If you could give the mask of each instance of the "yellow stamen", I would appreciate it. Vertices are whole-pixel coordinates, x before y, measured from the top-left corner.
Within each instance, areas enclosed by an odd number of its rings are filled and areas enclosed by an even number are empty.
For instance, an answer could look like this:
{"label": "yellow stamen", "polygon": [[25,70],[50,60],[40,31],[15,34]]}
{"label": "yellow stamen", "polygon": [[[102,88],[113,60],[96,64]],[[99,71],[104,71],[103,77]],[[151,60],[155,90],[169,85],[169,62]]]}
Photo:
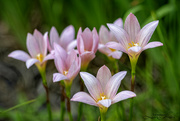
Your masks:
{"label": "yellow stamen", "polygon": [[109,48],[112,52],[116,51],[116,49]]}
{"label": "yellow stamen", "polygon": [[63,74],[66,76],[68,73],[68,71],[64,71]]}
{"label": "yellow stamen", "polygon": [[101,92],[100,97],[97,101],[103,100],[107,99],[105,95],[103,94],[105,93],[102,93]]}
{"label": "yellow stamen", "polygon": [[39,53],[36,57],[40,62],[42,62],[44,57],[43,56],[43,55]]}
{"label": "yellow stamen", "polygon": [[135,46],[139,46],[139,43],[134,43],[132,40],[131,43],[128,43],[129,45],[128,49],[129,48]]}

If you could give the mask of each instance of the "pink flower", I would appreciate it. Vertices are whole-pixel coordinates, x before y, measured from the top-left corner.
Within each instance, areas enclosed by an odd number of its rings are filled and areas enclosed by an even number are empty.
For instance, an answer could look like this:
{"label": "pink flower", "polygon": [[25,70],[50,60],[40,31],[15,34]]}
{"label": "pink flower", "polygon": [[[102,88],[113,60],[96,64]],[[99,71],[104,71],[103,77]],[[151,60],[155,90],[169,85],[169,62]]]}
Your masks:
{"label": "pink flower", "polygon": [[98,48],[99,38],[97,32],[95,28],[92,31],[92,33],[89,28],[86,28],[82,33],[82,29],[80,28],[77,35],[77,47],[79,54],[81,58],[81,64],[82,62],[81,66],[84,68],[86,68],[90,61],[95,58],[95,54]]}
{"label": "pink flower", "polygon": [[[105,44],[112,41],[113,43],[113,41],[118,42],[116,38],[114,36],[112,32],[108,31],[108,29],[104,26],[103,25],[100,27],[99,36],[99,44],[98,48],[100,52],[106,54],[106,55],[116,59],[120,59],[122,55],[122,52],[118,50],[114,49],[108,48]],[[113,23],[118,26],[123,27],[123,22],[121,18],[118,19]]]}
{"label": "pink flower", "polygon": [[53,76],[53,82],[59,82],[57,81],[65,80],[65,83],[69,84],[70,86],[72,82],[75,77],[76,77],[80,70],[81,62],[80,57],[77,57],[77,52],[75,50],[71,50],[69,54],[60,46],[58,44],[54,44],[55,54],[55,59],[54,57],[55,65],[59,73],[54,73]]}
{"label": "pink flower", "polygon": [[118,41],[118,43],[116,42],[111,42],[107,43],[107,45],[108,47],[122,51],[128,54],[131,58],[133,57],[138,58],[138,57],[142,51],[147,49],[152,48],[164,45],[160,42],[152,42],[148,43],[153,33],[157,26],[159,21],[154,21],[146,25],[141,29],[139,23],[137,19],[134,15],[135,14],[130,13],[126,19],[124,26],[124,29],[114,24],[107,24],[110,29],[114,34]]}
{"label": "pink flower", "polygon": [[75,36],[75,31],[73,26],[71,25],[70,25],[64,29],[60,37],[55,27],[52,27],[50,31],[50,43],[48,43],[48,47],[49,51],[55,50],[54,49],[54,43],[58,44],[59,45],[68,52],[76,47],[77,43],[75,39],[74,40]]}
{"label": "pink flower", "polygon": [[48,35],[47,31],[44,35],[44,36],[37,30],[35,28],[33,35],[32,35],[29,33],[28,32],[27,39],[27,48],[30,54],[30,55],[25,52],[20,50],[16,50],[10,53],[8,56],[16,59],[19,60],[26,62],[27,69],[28,68],[29,68],[34,64],[38,65],[36,66],[40,66],[43,65],[50,57],[51,59],[50,55],[48,58],[47,53],[47,47]]}
{"label": "pink flower", "polygon": [[136,95],[134,92],[128,91],[124,91],[120,92],[116,95],[117,92],[120,85],[121,81],[125,76],[126,75],[126,71],[122,71],[112,76],[110,71],[106,66],[102,66],[98,71],[96,77],[86,72],[80,72],[81,77],[84,81],[84,83],[86,86],[90,94],[90,96],[88,93],[84,92],[79,92],[74,95],[71,100],[72,101],[76,101],[85,103],[99,107],[103,109],[106,108],[108,108],[110,105],[120,101],[123,100],[133,97],[137,96]]}

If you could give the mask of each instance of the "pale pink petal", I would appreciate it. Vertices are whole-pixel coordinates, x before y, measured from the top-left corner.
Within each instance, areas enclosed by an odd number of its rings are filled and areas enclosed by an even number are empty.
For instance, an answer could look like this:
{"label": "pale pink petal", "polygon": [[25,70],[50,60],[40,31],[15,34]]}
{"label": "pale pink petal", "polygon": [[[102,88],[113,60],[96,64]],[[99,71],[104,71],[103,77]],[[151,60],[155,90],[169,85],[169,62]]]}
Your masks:
{"label": "pale pink petal", "polygon": [[74,40],[68,44],[66,51],[68,52],[75,48],[77,45],[77,40]]}
{"label": "pale pink petal", "polygon": [[163,43],[159,42],[151,42],[149,43],[143,47],[143,51],[144,50],[151,48],[158,47],[159,46],[163,46]]}
{"label": "pale pink petal", "polygon": [[63,60],[60,56],[56,56],[55,54],[54,62],[56,67],[56,69],[59,71],[57,72],[64,73],[64,71],[68,71],[67,64],[66,66],[65,59]]}
{"label": "pale pink petal", "polygon": [[106,99],[98,101],[98,103],[96,104],[101,105],[108,108],[111,104],[111,99]]}
{"label": "pale pink petal", "polygon": [[116,59],[120,59],[123,53],[120,51],[113,51],[115,52],[111,52],[108,56],[111,56]]}
{"label": "pale pink petal", "polygon": [[26,41],[27,47],[27,48],[31,56],[32,57],[36,58],[36,57],[40,52],[39,46],[37,40],[33,37],[35,36],[33,36],[29,33],[28,32],[27,39],[27,43]]}
{"label": "pale pink petal", "polygon": [[[43,35],[37,30],[35,28],[33,35],[36,40],[36,42],[38,46],[40,52],[39,53],[44,55],[45,56],[47,52],[47,41],[45,40],[44,39]],[[47,36],[47,32],[45,35],[45,38]],[[47,39],[48,38],[46,38],[46,39]]]}
{"label": "pale pink petal", "polygon": [[120,85],[121,81],[125,76],[127,72],[126,71],[122,71],[120,72],[119,72],[112,76],[108,82],[105,89],[105,95],[108,97],[106,98],[113,99],[114,98]]}
{"label": "pale pink petal", "polygon": [[44,63],[45,61],[54,59],[55,56],[51,53],[46,56],[45,57],[43,60]]}
{"label": "pale pink petal", "polygon": [[126,49],[119,43],[115,42],[108,42],[108,44],[107,42],[105,46],[107,46],[109,48],[116,49],[114,50],[119,50],[125,53],[127,53]]}
{"label": "pale pink petal", "polygon": [[108,30],[103,24],[100,28],[99,33],[99,43],[104,44],[105,44],[110,41],[110,35]]}
{"label": "pale pink petal", "polygon": [[116,38],[124,48],[128,48],[129,45],[127,44],[130,43],[129,37],[127,32],[122,28],[114,24],[107,24],[109,28],[113,33]]}
{"label": "pale pink petal", "polygon": [[73,26],[71,25],[70,25],[64,29],[61,35],[60,40],[60,45],[65,49],[67,49],[67,47],[69,44],[70,43],[74,40],[75,34],[75,30]]}
{"label": "pale pink petal", "polygon": [[110,52],[111,54],[111,50],[109,48],[102,44],[99,44],[98,49],[101,53],[108,55]]}
{"label": "pale pink petal", "polygon": [[124,28],[124,30],[128,33],[130,41],[133,41],[134,42],[138,33],[140,30],[140,26],[138,21],[136,17],[136,16],[133,15],[135,14],[130,13],[127,17],[125,21]]}
{"label": "pale pink petal", "polygon": [[54,47],[54,43],[60,44],[60,38],[58,33],[55,27],[52,27],[50,31],[50,40],[51,48],[54,49],[53,45]]}
{"label": "pale pink petal", "polygon": [[44,41],[44,48],[43,53],[44,51],[44,55],[45,57],[47,53],[48,41],[49,41],[48,36],[48,32],[46,32],[43,37]]}
{"label": "pale pink petal", "polygon": [[86,72],[80,72],[80,75],[84,82],[84,83],[86,86],[88,90],[91,95],[95,100],[96,102],[100,97],[100,93],[101,95],[103,91],[102,90],[100,82],[92,75]]}
{"label": "pale pink petal", "polygon": [[81,36],[79,36],[77,42],[77,47],[79,54],[81,54],[85,51],[84,44],[83,40]]}
{"label": "pale pink petal", "polygon": [[108,67],[104,65],[105,66],[103,66],[98,70],[96,78],[97,78],[100,83],[103,90],[105,89],[107,83],[111,77],[111,73]]}
{"label": "pale pink petal", "polygon": [[56,56],[60,56],[62,59],[66,59],[67,57],[67,52],[59,45],[55,43],[54,44],[54,51]]}
{"label": "pale pink petal", "polygon": [[85,29],[82,34],[82,36],[81,34],[84,44],[84,49],[88,51],[91,51],[92,50],[93,42],[93,35],[90,29],[89,28],[85,28]]}
{"label": "pale pink petal", "polygon": [[89,62],[95,58],[95,54],[94,53],[89,51],[85,51],[84,53],[80,55],[81,59],[81,61],[82,65],[86,65],[90,63]]}
{"label": "pale pink petal", "polygon": [[99,38],[96,28],[93,28],[92,35],[93,33],[93,41],[92,50],[91,48],[92,52],[96,53],[96,52],[98,48],[99,40]]}
{"label": "pale pink petal", "polygon": [[18,60],[20,60],[26,62],[29,58],[30,60],[30,56],[25,52],[20,50],[16,50],[12,52],[7,56]]}
{"label": "pale pink petal", "polygon": [[78,62],[74,61],[71,65],[68,72],[67,76],[70,80],[74,80],[75,76],[76,77],[80,70],[80,67],[78,66]]}
{"label": "pale pink petal", "polygon": [[130,98],[137,96],[136,95],[134,92],[130,91],[122,91],[120,92],[113,98],[112,103],[113,104],[120,101]]}
{"label": "pale pink petal", "polygon": [[121,27],[123,27],[123,20],[121,18],[117,18],[119,19],[115,20],[113,24],[117,25]]}
{"label": "pale pink petal", "polygon": [[62,74],[58,73],[54,73],[53,76],[53,82],[58,82],[62,80],[68,80],[68,78]]}
{"label": "pale pink petal", "polygon": [[76,93],[72,98],[71,101],[74,101],[81,102],[91,105],[98,106],[95,101],[90,95],[85,92],[80,92]]}
{"label": "pale pink petal", "polygon": [[34,64],[37,62],[38,62],[40,61],[34,58],[30,58],[32,59],[28,59],[26,62],[26,66],[28,69]]}
{"label": "pale pink petal", "polygon": [[138,34],[136,39],[135,43],[139,43],[140,45],[140,46],[144,47],[149,41],[158,24],[160,22],[158,21],[154,21],[150,23],[149,23],[142,28]]}

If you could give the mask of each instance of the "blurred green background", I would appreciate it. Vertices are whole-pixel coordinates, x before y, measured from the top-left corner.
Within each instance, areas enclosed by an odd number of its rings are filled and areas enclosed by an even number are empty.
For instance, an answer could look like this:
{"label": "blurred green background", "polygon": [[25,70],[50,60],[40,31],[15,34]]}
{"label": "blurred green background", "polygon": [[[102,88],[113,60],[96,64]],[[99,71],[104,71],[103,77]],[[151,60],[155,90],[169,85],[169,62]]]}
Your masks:
{"label": "blurred green background", "polygon": [[[0,0],[0,112],[0,121],[47,121],[48,118],[45,105],[45,93],[41,84],[41,78],[35,66],[34,66],[27,70],[24,63],[7,57],[8,54],[14,50],[19,49],[26,51],[26,39],[27,33],[33,33],[34,29],[37,29],[43,33],[47,31],[49,32],[52,26],[56,27],[60,34],[64,28],[70,24],[74,26],[77,34],[79,27],[84,28],[88,26],[91,30],[94,26],[99,31],[100,26],[103,25],[114,22],[117,18],[122,18],[124,20],[131,11],[137,17],[142,27],[149,22],[155,20],[159,20],[159,24],[150,41],[159,41],[165,44],[161,47],[147,50],[142,53],[137,64],[135,92],[137,95],[134,102],[134,114],[133,121],[180,121],[180,98],[179,94],[180,78],[180,11],[180,1],[176,0],[94,0]],[[52,74],[56,71],[53,65],[53,61],[49,61],[47,68],[47,75],[51,96],[51,100],[53,112],[53,117],[54,121],[58,121],[59,117],[59,104],[60,90],[57,84],[52,83]],[[128,121],[130,100],[126,100],[110,106],[107,116],[107,121]],[[121,83],[120,90],[130,89],[130,63],[127,55],[123,53],[123,57],[118,61],[119,69],[128,71],[126,78]],[[89,72],[96,74],[98,68],[105,64],[112,70],[112,65],[102,53],[98,52],[96,57],[89,66]],[[84,121],[97,121],[99,116],[99,112],[98,108],[87,105],[84,105],[83,118]],[[73,102],[72,105],[73,116],[75,120],[77,116],[77,109],[78,103]],[[79,90],[78,83],[74,81],[73,86],[72,95]],[[16,106],[15,108],[9,111],[6,109]]]}

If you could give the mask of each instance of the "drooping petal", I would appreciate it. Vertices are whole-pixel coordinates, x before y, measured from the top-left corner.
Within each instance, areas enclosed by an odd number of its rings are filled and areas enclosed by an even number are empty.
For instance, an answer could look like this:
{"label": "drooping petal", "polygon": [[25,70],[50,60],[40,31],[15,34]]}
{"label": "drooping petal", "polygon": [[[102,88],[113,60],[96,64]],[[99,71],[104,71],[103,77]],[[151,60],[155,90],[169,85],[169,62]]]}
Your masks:
{"label": "drooping petal", "polygon": [[91,95],[95,100],[96,101],[100,98],[100,94],[104,93],[102,91],[102,89],[100,83],[94,76],[86,72],[80,72],[81,78],[83,79],[84,83],[86,86],[88,90]]}
{"label": "drooping petal", "polygon": [[157,26],[159,22],[160,21],[154,21],[152,22],[151,22],[146,25],[141,29],[136,38],[136,39],[135,43],[139,43],[140,46],[144,47],[149,41],[151,37]]}
{"label": "drooping petal", "polygon": [[98,101],[97,105],[98,104],[99,105],[103,105],[103,106],[108,108],[111,104],[111,99],[106,99]]}
{"label": "drooping petal", "polygon": [[[47,42],[44,38],[42,34],[37,30],[35,28],[33,35],[36,40],[36,42],[38,46],[40,52],[37,54],[41,53],[39,54],[43,54],[43,56],[45,56],[47,52]],[[47,34],[47,32],[45,35],[46,38]]]}
{"label": "drooping petal", "polygon": [[108,56],[111,56],[116,59],[120,59],[123,53],[120,51],[113,51],[115,52],[111,52]]}
{"label": "drooping petal", "polygon": [[34,58],[30,58],[32,59],[28,59],[26,62],[26,66],[28,69],[34,64],[37,62],[38,62],[40,61]]}
{"label": "drooping petal", "polygon": [[98,106],[95,101],[90,95],[85,92],[79,92],[77,93],[72,97],[71,101],[76,101],[85,103],[91,105]]}
{"label": "drooping petal", "polygon": [[158,47],[159,46],[163,46],[163,43],[159,42],[151,42],[149,43],[143,47],[143,51],[144,50],[151,48]]}
{"label": "drooping petal", "polygon": [[105,44],[107,45],[106,46],[109,48],[116,49],[114,50],[119,50],[125,53],[127,53],[126,49],[119,43],[115,42],[109,42]]}
{"label": "drooping petal", "polygon": [[123,20],[121,18],[117,18],[119,19],[115,20],[113,24],[117,25],[121,27],[123,27]]}
{"label": "drooping petal", "polygon": [[111,77],[106,86],[105,91],[105,95],[108,97],[106,98],[113,99],[114,98],[120,85],[121,81],[125,76],[127,72],[125,71],[120,71],[122,72],[117,73]]}
{"label": "drooping petal", "polygon": [[27,43],[26,41],[27,48],[31,56],[32,57],[36,58],[36,56],[40,53],[39,46],[36,39],[33,37],[35,36],[33,36],[29,33],[28,32],[27,39]]}
{"label": "drooping petal", "polygon": [[68,80],[68,78],[62,74],[58,73],[54,73],[53,76],[53,82],[57,82],[63,80]]}
{"label": "drooping petal", "polygon": [[75,30],[73,26],[71,25],[70,25],[64,29],[61,35],[60,40],[60,45],[65,49],[67,49],[67,47],[69,44],[70,43],[74,40],[75,34]]}
{"label": "drooping petal", "polygon": [[109,28],[114,34],[114,35],[116,38],[124,48],[128,48],[128,43],[130,43],[129,37],[126,31],[122,28],[114,24],[107,24]]}
{"label": "drooping petal", "polygon": [[140,30],[140,26],[138,21],[136,17],[136,16],[133,15],[135,14],[130,13],[127,17],[125,21],[124,28],[124,30],[128,33],[130,41],[133,41],[134,42],[138,33]]}
{"label": "drooping petal", "polygon": [[54,43],[60,44],[60,38],[58,33],[55,27],[52,27],[50,31],[50,40],[51,48],[54,49],[53,45],[54,47]]}
{"label": "drooping petal", "polygon": [[111,73],[108,67],[104,65],[105,66],[103,66],[98,70],[96,78],[97,78],[100,83],[103,90],[105,89],[107,83],[111,77]]}
{"label": "drooping petal", "polygon": [[113,104],[120,101],[130,98],[137,96],[136,95],[134,92],[130,91],[122,91],[120,92],[113,98],[112,103]]}
{"label": "drooping petal", "polygon": [[30,60],[30,56],[25,52],[20,50],[16,50],[12,52],[8,55],[8,57],[12,57],[12,58],[26,62],[29,58]]}

